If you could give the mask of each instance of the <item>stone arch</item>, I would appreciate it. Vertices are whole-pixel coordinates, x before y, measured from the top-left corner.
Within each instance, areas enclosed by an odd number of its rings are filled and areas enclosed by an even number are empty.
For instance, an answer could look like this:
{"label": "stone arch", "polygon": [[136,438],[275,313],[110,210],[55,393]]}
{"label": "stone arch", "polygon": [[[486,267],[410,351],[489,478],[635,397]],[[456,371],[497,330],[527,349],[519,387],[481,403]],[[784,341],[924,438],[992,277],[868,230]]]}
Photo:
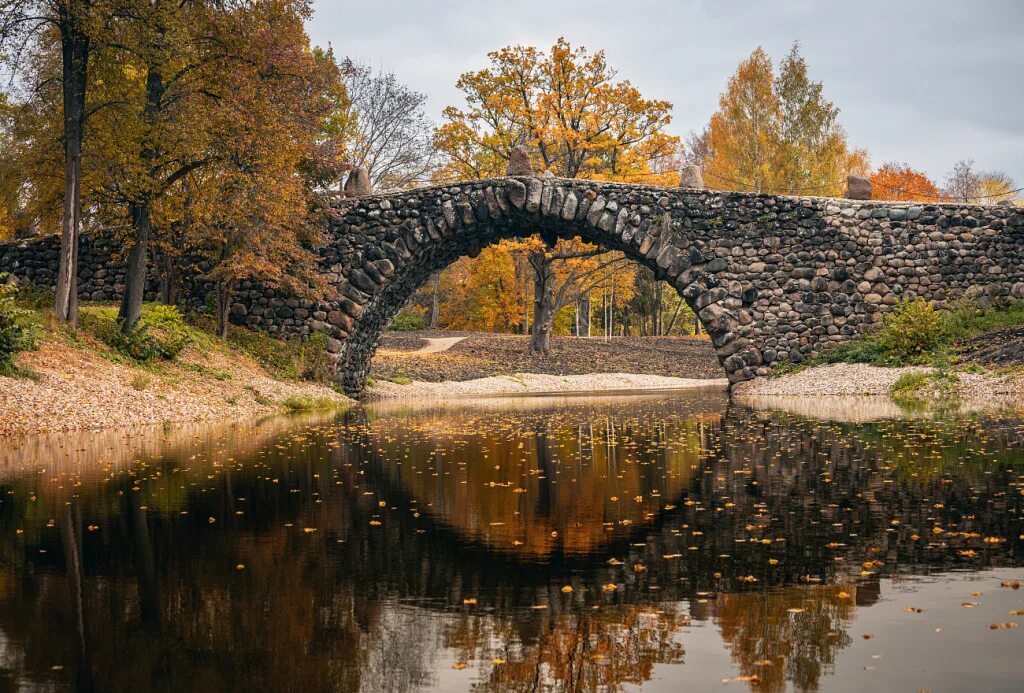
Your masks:
{"label": "stone arch", "polygon": [[695,205],[687,215],[688,197],[694,202],[707,202],[707,195],[566,179],[529,177],[496,179],[389,196],[359,198],[336,210],[337,227],[347,241],[346,258],[338,286],[345,314],[335,321],[346,334],[338,356],[338,378],[345,391],[357,395],[364,387],[371,358],[388,323],[429,276],[464,256],[475,256],[484,247],[501,239],[538,234],[547,241],[574,237],[616,251],[653,270],[656,276],[671,283],[698,315],[732,383],[753,377],[763,358],[742,329],[753,321],[749,309],[757,297],[757,290],[736,280],[724,280],[722,274],[730,265],[725,258],[709,255],[698,222],[707,216],[703,205]]}
{"label": "stone arch", "polygon": [[[345,197],[329,210],[324,244],[317,248],[319,267],[331,290],[317,299],[293,296],[255,281],[241,282],[231,309],[231,322],[282,337],[305,339],[316,333],[328,333],[327,352],[337,367],[336,380],[352,395],[362,391],[370,359],[389,320],[430,272],[503,237],[537,233],[549,239],[577,235],[604,247],[620,250],[671,282],[697,312],[732,383],[767,374],[774,362],[798,363],[821,350],[859,336],[902,300],[919,297],[940,306],[964,296],[984,307],[1024,299],[1024,208],[1005,205],[927,204],[707,191],[528,176],[475,181],[377,196]],[[123,289],[124,265],[108,236],[85,234],[80,245],[79,297],[84,300],[115,300]],[[0,244],[0,271],[40,286],[52,286],[57,273],[59,237]],[[211,286],[191,280],[182,296],[186,306],[201,310]]]}

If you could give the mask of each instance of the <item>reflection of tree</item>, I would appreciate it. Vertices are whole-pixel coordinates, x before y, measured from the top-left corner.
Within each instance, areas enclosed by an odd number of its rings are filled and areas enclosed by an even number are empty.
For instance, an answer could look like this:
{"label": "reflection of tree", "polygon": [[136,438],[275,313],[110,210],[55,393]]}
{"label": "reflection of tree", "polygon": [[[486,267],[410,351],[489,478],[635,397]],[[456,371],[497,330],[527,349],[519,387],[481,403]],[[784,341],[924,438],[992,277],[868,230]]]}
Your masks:
{"label": "reflection of tree", "polygon": [[817,690],[822,675],[830,672],[839,650],[850,645],[851,639],[845,628],[853,616],[854,602],[852,596],[839,597],[842,590],[855,591],[854,586],[815,586],[764,592],[721,593],[714,604],[714,617],[743,676],[757,676],[751,682],[752,690],[768,693],[785,690],[787,680],[801,691]]}
{"label": "reflection of tree", "polygon": [[683,662],[684,648],[676,639],[680,631],[690,620],[674,605],[655,610],[649,607],[632,605],[591,611],[574,611],[558,614],[530,614],[516,620],[490,618],[464,614],[454,621],[445,632],[445,645],[455,650],[463,661],[478,660],[483,664],[479,687],[487,690],[508,691],[564,690],[569,691],[619,691],[624,684],[641,684],[651,679],[656,664],[679,664]]}

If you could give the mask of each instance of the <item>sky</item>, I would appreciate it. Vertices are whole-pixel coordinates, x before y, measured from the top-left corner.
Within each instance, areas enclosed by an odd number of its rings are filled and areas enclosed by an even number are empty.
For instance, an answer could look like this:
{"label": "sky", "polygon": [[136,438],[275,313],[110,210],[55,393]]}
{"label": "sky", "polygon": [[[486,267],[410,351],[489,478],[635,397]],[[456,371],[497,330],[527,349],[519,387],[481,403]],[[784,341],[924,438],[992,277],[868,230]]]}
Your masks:
{"label": "sky", "polygon": [[461,73],[487,67],[487,53],[507,45],[526,44],[548,48],[559,36],[591,50],[603,49],[619,77],[630,80],[646,98],[667,99],[673,103],[672,133],[682,135],[705,126],[736,66],[760,44],[777,63],[798,40],[813,79],[823,82],[826,97],[839,107],[850,145],[868,149],[873,167],[889,161],[907,162],[941,184],[958,159],[974,159],[979,169],[1004,171],[1024,187],[1024,0],[842,0],[665,0],[507,1],[453,0],[315,0],[315,14],[307,27],[315,43],[334,46],[336,54],[384,68],[427,97],[428,114],[438,121],[443,107],[464,103],[454,84]]}

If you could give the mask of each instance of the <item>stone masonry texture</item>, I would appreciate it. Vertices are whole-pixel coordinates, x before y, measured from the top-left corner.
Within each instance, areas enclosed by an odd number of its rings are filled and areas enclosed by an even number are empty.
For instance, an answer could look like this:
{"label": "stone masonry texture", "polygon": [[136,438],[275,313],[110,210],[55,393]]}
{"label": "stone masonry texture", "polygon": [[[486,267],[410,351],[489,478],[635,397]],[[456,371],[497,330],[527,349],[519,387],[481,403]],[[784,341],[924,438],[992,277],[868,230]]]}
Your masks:
{"label": "stone masonry texture", "polygon": [[[338,200],[329,212],[329,243],[318,250],[321,269],[333,290],[319,301],[300,299],[247,281],[240,286],[231,313],[231,321],[280,336],[304,338],[325,331],[338,382],[351,395],[363,389],[372,355],[392,318],[431,274],[502,239],[536,234],[581,239],[626,254],[672,284],[700,317],[731,383],[766,374],[775,362],[799,362],[826,348],[866,333],[882,314],[904,300],[922,297],[942,307],[963,296],[983,304],[1024,299],[1024,209],[994,205],[900,203],[663,188],[559,178],[509,177]],[[124,269],[109,240],[88,236],[80,252],[79,294],[82,299],[115,300],[123,289]],[[43,286],[53,286],[59,241],[50,237],[0,245],[0,270]],[[186,292],[188,307],[201,307],[211,286],[190,282]]]}

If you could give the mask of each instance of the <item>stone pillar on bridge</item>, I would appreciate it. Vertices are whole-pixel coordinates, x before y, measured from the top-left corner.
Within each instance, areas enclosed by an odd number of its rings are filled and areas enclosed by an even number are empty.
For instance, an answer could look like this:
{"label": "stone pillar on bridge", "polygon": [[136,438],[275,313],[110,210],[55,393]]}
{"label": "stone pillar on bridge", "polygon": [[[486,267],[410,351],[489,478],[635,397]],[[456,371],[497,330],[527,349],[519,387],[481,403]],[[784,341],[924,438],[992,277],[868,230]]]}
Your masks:
{"label": "stone pillar on bridge", "polygon": [[845,196],[847,199],[860,200],[872,200],[872,183],[868,178],[856,175],[849,175],[847,188]]}
{"label": "stone pillar on bridge", "polygon": [[345,198],[351,198],[358,197],[372,194],[372,185],[368,174],[365,169],[356,167],[352,170],[346,180],[344,187]]}
{"label": "stone pillar on bridge", "polygon": [[680,180],[679,187],[689,189],[703,189],[705,188],[700,167],[694,164],[690,164],[683,167],[680,173]]}
{"label": "stone pillar on bridge", "polygon": [[509,160],[506,175],[514,177],[528,177],[533,176],[533,172],[528,153],[525,148],[521,146],[517,146],[512,150]]}

